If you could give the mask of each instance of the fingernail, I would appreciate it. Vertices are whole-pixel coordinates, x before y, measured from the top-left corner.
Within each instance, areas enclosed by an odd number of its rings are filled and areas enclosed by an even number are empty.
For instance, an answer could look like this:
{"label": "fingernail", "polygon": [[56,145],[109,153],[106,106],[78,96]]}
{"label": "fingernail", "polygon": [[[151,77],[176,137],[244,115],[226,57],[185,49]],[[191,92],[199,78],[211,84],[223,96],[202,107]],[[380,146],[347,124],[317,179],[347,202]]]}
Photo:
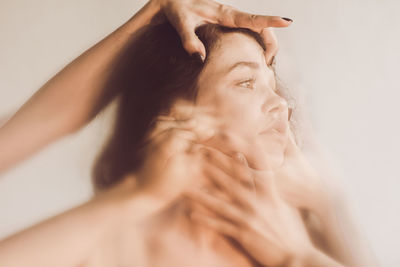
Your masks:
{"label": "fingernail", "polygon": [[293,22],[293,20],[289,18],[283,17],[281,17],[282,19],[290,22]]}
{"label": "fingernail", "polygon": [[192,54],[192,57],[195,58],[195,59],[200,61],[204,63],[204,56],[199,53],[200,52],[196,52]]}
{"label": "fingernail", "polygon": [[247,164],[247,162],[245,156],[241,153],[236,153],[235,156],[236,159],[241,163],[245,165]]}
{"label": "fingernail", "polygon": [[275,56],[273,56],[271,60],[271,65],[275,64],[276,62]]}
{"label": "fingernail", "polygon": [[275,62],[275,56],[273,56],[269,59],[268,60],[268,66],[272,66]]}
{"label": "fingernail", "polygon": [[292,116],[292,112],[294,110],[291,108],[289,108],[288,111],[288,118],[289,122]]}

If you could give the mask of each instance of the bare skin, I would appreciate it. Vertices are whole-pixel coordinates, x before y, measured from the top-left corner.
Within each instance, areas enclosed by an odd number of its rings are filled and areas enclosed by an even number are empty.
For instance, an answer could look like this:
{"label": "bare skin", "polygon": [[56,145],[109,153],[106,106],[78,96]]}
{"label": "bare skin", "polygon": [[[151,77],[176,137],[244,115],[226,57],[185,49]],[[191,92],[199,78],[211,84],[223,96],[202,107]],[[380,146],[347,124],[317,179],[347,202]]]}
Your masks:
{"label": "bare skin", "polygon": [[[148,178],[146,184],[135,184],[133,177],[128,177],[119,185],[83,205],[0,242],[0,264],[8,266],[107,266],[135,263],[143,267],[149,260],[145,253],[157,247],[153,234],[159,233],[155,238],[167,241],[157,245],[162,246],[177,241],[185,243],[190,251],[183,255],[181,251],[167,251],[167,255],[159,254],[154,265],[172,264],[177,259],[185,261],[193,266],[193,256],[200,256],[204,261],[196,261],[199,265],[210,264],[227,264],[232,267],[233,262],[242,266],[252,266],[248,255],[240,252],[216,232],[208,231],[203,228],[199,237],[190,226],[187,214],[180,209],[181,205],[170,207],[177,201],[179,196],[193,181],[186,178],[202,176],[200,171],[211,173],[212,166],[204,164],[204,156],[193,143],[203,143],[206,139],[198,129],[169,133],[168,129],[160,134],[150,151],[161,157],[150,157],[142,172],[137,174]],[[107,71],[112,65],[122,47],[134,38],[134,33],[151,20],[161,8],[181,33],[183,44],[190,54],[194,51],[204,55],[201,45],[193,34],[194,25],[205,22],[218,22],[224,25],[247,27],[264,34],[267,43],[275,43],[271,31],[263,29],[268,26],[286,27],[291,23],[276,17],[252,17],[209,1],[198,1],[197,5],[192,1],[157,1],[153,1],[148,4],[136,15],[112,34],[78,58],[52,79],[8,122],[0,129],[0,144],[9,152],[5,158],[0,158],[0,170],[4,171],[50,142],[64,135],[75,131],[93,117],[97,110],[96,104],[103,93],[101,84],[107,76]],[[328,256],[310,247],[310,249],[295,255],[286,249],[282,250],[282,260],[289,264],[303,266],[340,266]],[[25,147],[19,147],[19,136],[26,128],[32,133]],[[259,168],[266,161],[257,162],[257,157],[247,155],[251,166]],[[263,155],[269,157],[274,156],[273,165],[279,164],[283,152],[278,152],[274,155]],[[188,162],[194,162],[200,169],[181,169]],[[166,147],[173,148],[173,155],[160,153]],[[193,240],[198,241],[208,249],[198,250]],[[291,206],[289,218],[293,219],[298,210]],[[159,226],[154,220],[160,217],[166,220]],[[193,20],[185,20],[181,12],[186,12]],[[271,61],[271,55],[265,55],[265,65]],[[71,111],[69,103],[74,103],[74,110]],[[218,253],[210,252],[212,248],[218,249]],[[136,254],[129,253],[131,249],[136,249]],[[208,237],[204,244],[204,235]],[[253,252],[258,248],[248,249]],[[24,257],[18,257],[22,253]]]}
{"label": "bare skin", "polygon": [[[200,172],[188,185],[192,192],[186,195],[190,200],[179,198],[170,206],[144,222],[141,231],[143,239],[127,241],[144,243],[144,262],[151,266],[174,266],[179,265],[202,266],[255,266],[256,262],[264,266],[287,266],[296,264],[307,266],[306,261],[315,258],[316,266],[343,266],[338,262],[325,254],[313,245],[299,211],[297,205],[288,205],[280,195],[288,185],[280,183],[281,188],[275,185],[280,177],[271,177],[276,173],[282,176],[285,157],[291,155],[293,148],[287,151],[290,136],[288,126],[288,110],[284,100],[276,91],[273,71],[267,67],[262,48],[251,38],[241,33],[232,33],[222,37],[217,48],[213,49],[198,82],[199,93],[195,106],[191,112],[179,112],[180,106],[173,109],[171,116],[183,118],[192,115],[200,127],[213,129],[213,137],[203,139],[201,153],[206,153],[206,158],[191,164],[191,168],[200,164],[203,177]],[[160,118],[164,122],[159,124],[152,136],[156,142],[171,129],[189,129],[190,121],[177,125],[165,118]],[[235,151],[240,151],[243,159],[249,159],[247,167],[241,166],[227,155],[236,156]],[[139,173],[152,173],[152,166],[159,166],[153,162],[155,156],[151,156],[149,165],[145,164]],[[169,188],[181,188],[179,184],[169,180]],[[103,250],[110,251],[115,244],[105,244]],[[121,230],[121,236],[130,232],[129,227]],[[241,245],[241,249],[226,237],[232,238]],[[184,164],[180,167],[184,173],[190,173],[182,166],[188,166]],[[238,181],[248,185],[244,188],[236,183]],[[232,66],[239,66],[231,72],[227,72]],[[167,146],[167,151],[172,154],[174,150]],[[242,67],[236,62],[247,62]],[[121,264],[118,257],[113,259]],[[90,261],[98,262],[95,257]],[[202,192],[206,188],[210,193]],[[298,201],[292,201],[299,205]]]}
{"label": "bare skin", "polygon": [[[98,104],[105,94],[115,94],[119,92],[111,92],[114,88],[103,88],[120,53],[126,45],[134,41],[135,36],[140,29],[151,22],[157,23],[166,18],[176,27],[182,38],[183,44],[189,54],[199,53],[205,57],[204,47],[194,33],[195,27],[205,23],[215,23],[232,27],[244,27],[262,33],[265,41],[272,48],[266,56],[270,62],[277,50],[277,44],[276,39],[270,27],[287,27],[292,23],[277,16],[258,16],[238,11],[232,7],[220,4],[210,0],[151,0],[146,5],[124,24],[70,63],[39,89],[0,129],[0,146],[3,150],[0,154],[0,173],[9,169],[47,145],[67,135],[75,132],[88,123],[107,103]],[[19,141],[24,138],[23,144]]]}
{"label": "bare skin", "polygon": [[[211,188],[208,180],[192,181],[190,188],[207,188],[207,192],[192,190],[188,195],[193,202],[177,201],[173,207],[168,208],[146,221],[142,230],[147,258],[152,266],[165,266],[186,264],[204,266],[253,266],[255,261],[266,266],[368,266],[359,259],[364,256],[354,254],[349,258],[345,249],[349,245],[343,242],[341,230],[329,214],[334,208],[330,194],[294,142],[293,136],[287,128],[287,107],[283,100],[275,90],[274,75],[265,62],[261,49],[254,40],[244,35],[235,33],[224,36],[220,41],[220,46],[211,52],[209,61],[199,80],[199,94],[196,105],[202,108],[212,119],[197,118],[197,123],[213,128],[214,136],[202,144],[216,148],[209,164],[204,164],[205,177],[217,184],[217,190]],[[315,214],[322,223],[324,229],[319,234],[328,241],[328,250],[313,243],[307,231],[309,226],[300,215],[300,210],[306,210]],[[251,170],[252,181],[246,174],[239,178],[240,169],[227,155],[233,156],[235,151],[241,151]],[[235,180],[251,181],[257,193],[256,197],[239,186],[235,189]],[[162,132],[170,128],[185,128],[184,122],[178,124],[163,118],[165,124],[160,124],[155,132]],[[231,75],[225,71],[238,62],[244,61],[258,64],[246,64]],[[242,246],[241,250],[225,237],[229,236]],[[246,203],[245,208],[235,206],[234,198],[241,204]],[[173,115],[182,119],[189,116],[177,114],[174,110]],[[266,150],[256,149],[267,146]],[[170,244],[183,244],[177,247]],[[124,234],[130,229],[123,229]],[[272,228],[272,233],[267,231]]]}
{"label": "bare skin", "polygon": [[[102,107],[97,104],[108,89],[103,86],[120,53],[126,45],[133,41],[137,32],[156,17],[158,21],[166,17],[176,26],[189,53],[202,52],[201,43],[194,39],[194,25],[209,22],[235,27],[247,27],[262,33],[266,42],[272,46],[269,61],[277,50],[276,39],[267,27],[287,27],[291,23],[276,16],[255,16],[215,2],[206,0],[152,0],[124,24],[69,64],[46,83],[8,120],[0,127],[0,174],[13,167],[48,144],[64,136],[75,132],[91,120]],[[5,239],[0,242],[0,266],[79,266],[98,249],[97,243],[103,243],[115,234],[115,229],[126,219],[135,221],[144,218],[161,207],[166,200],[161,201],[148,192],[142,194],[137,192],[137,185],[133,184],[131,178],[127,178],[124,183],[82,205]],[[127,217],[126,206],[134,207],[134,215]],[[153,207],[144,211],[141,207]],[[23,146],[20,141],[24,137]]]}

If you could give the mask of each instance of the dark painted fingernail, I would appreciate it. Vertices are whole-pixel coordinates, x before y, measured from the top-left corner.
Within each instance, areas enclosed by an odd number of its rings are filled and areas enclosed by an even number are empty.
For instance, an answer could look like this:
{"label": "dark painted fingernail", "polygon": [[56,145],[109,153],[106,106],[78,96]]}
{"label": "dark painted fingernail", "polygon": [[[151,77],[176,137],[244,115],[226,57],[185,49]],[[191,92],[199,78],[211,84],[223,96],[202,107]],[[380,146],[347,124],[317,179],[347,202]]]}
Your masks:
{"label": "dark painted fingernail", "polygon": [[196,52],[192,54],[192,57],[195,58],[195,59],[200,61],[204,63],[204,59],[202,55],[200,53]]}
{"label": "dark painted fingernail", "polygon": [[290,22],[293,22],[293,20],[289,18],[283,17],[281,17],[282,19]]}
{"label": "dark painted fingernail", "polygon": [[293,109],[292,108],[288,108],[288,118],[289,122],[292,116]]}
{"label": "dark painted fingernail", "polygon": [[275,56],[273,56],[270,61],[269,64],[269,66],[271,66],[275,64],[276,63]]}

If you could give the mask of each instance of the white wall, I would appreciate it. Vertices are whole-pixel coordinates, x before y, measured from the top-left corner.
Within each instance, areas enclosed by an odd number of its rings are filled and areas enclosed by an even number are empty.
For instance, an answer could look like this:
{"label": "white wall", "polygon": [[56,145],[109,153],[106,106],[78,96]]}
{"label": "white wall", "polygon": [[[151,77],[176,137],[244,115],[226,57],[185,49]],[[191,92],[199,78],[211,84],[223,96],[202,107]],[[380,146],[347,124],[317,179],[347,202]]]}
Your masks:
{"label": "white wall", "polygon": [[[361,227],[367,235],[383,266],[388,267],[400,267],[400,209],[398,157],[400,129],[398,116],[400,112],[399,98],[400,42],[399,2],[395,0],[333,0],[329,1],[307,0],[284,0],[274,1],[256,0],[240,1],[224,2],[248,11],[291,17],[295,21],[290,28],[276,30],[281,46],[278,62],[282,77],[289,86],[304,93],[309,113],[318,138],[328,152],[328,156],[339,174],[339,179],[348,193],[351,206]],[[81,1],[41,0],[0,0],[0,117],[13,112],[42,85],[66,64],[128,19],[145,1],[122,0],[114,1],[92,0]],[[100,118],[76,135],[66,138],[44,150],[0,178],[0,238],[84,201],[90,197],[89,173],[91,164],[108,124],[106,119]]]}

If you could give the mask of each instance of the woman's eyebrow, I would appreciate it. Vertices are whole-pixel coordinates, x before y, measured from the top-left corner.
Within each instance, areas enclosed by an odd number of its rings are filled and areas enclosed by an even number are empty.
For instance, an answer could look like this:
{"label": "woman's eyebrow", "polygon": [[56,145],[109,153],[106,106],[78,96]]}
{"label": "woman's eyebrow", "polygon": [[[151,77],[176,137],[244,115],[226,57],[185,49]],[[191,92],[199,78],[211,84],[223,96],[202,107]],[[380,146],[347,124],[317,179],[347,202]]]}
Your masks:
{"label": "woman's eyebrow", "polygon": [[249,61],[240,61],[233,64],[233,65],[229,67],[226,73],[228,73],[239,67],[241,67],[245,66],[253,69],[257,69],[259,68],[259,64],[257,62]]}

